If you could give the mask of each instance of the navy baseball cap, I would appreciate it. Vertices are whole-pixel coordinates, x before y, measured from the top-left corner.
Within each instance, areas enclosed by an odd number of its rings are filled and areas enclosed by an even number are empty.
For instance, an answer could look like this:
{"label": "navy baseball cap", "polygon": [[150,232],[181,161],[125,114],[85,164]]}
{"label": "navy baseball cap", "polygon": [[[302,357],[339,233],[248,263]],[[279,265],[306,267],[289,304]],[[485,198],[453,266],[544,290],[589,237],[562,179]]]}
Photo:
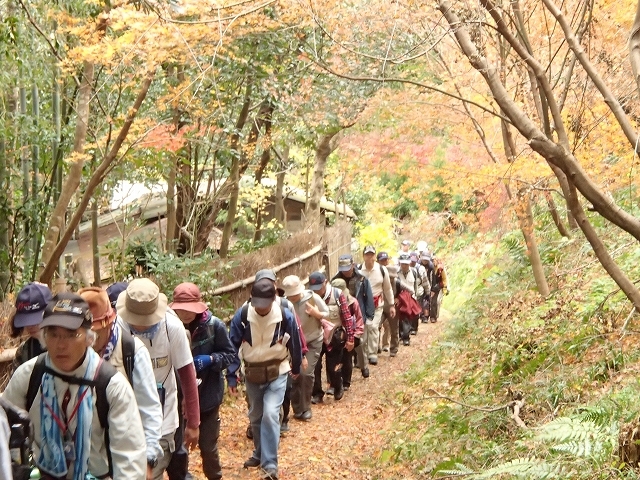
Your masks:
{"label": "navy baseball cap", "polygon": [[128,282],[118,282],[109,286],[106,290],[110,302],[112,307],[116,309],[116,305],[118,297],[122,292],[126,290],[128,286]]}
{"label": "navy baseball cap", "polygon": [[382,260],[386,260],[389,259],[389,256],[387,252],[379,252],[377,255],[377,259],[378,261]]}
{"label": "navy baseball cap", "polygon": [[326,276],[320,272],[314,272],[309,275],[309,289],[313,291],[317,291],[321,290],[323,285],[326,280]]}
{"label": "navy baseball cap", "polygon": [[48,287],[39,283],[29,283],[22,288],[17,296],[15,305],[16,311],[13,321],[15,327],[20,328],[37,325],[42,322],[45,309],[47,305],[52,299],[52,293]]}
{"label": "navy baseball cap", "polygon": [[338,269],[339,271],[344,272],[349,271],[352,267],[353,263],[353,256],[350,254],[344,254],[339,257]]}

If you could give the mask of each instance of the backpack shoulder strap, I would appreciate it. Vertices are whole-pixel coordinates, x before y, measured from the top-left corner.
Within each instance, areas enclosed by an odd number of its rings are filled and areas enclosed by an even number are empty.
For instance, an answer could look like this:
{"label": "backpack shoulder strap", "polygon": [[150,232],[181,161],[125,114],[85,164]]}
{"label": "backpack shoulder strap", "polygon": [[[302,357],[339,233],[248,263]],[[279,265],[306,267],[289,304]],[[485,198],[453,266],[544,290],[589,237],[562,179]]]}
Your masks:
{"label": "backpack shoulder strap", "polygon": [[127,328],[121,328],[122,340],[122,344],[123,364],[128,379],[133,388],[133,373],[135,360],[135,341],[133,336]]}
{"label": "backpack shoulder strap", "polygon": [[242,306],[241,311],[241,321],[243,328],[246,328],[248,316],[248,313],[249,303],[246,303]]}
{"label": "backpack shoulder strap", "polygon": [[113,366],[107,362],[101,360],[95,380],[96,407],[101,427],[104,429],[104,440],[105,448],[107,453],[109,470],[108,477],[113,477],[113,465],[110,448],[109,425],[108,419],[109,407],[106,390],[111,378],[118,372]]}
{"label": "backpack shoulder strap", "polygon": [[381,274],[383,278],[383,281],[386,275],[385,268],[384,269],[383,265],[379,264]]}
{"label": "backpack shoulder strap", "polygon": [[29,411],[40,388],[45,370],[45,357],[46,353],[43,353],[38,356],[29,380],[29,384],[27,392],[26,401],[26,410]]}

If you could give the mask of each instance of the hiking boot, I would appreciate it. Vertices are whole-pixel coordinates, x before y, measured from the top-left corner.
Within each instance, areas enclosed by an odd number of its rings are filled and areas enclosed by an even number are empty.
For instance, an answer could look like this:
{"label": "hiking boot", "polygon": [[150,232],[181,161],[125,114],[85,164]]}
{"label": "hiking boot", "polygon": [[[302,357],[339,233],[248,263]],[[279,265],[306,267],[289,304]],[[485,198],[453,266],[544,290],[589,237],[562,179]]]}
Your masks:
{"label": "hiking boot", "polygon": [[377,357],[369,357],[368,361],[370,365],[377,365],[378,361]]}
{"label": "hiking boot", "polygon": [[431,318],[431,323],[435,323],[437,322],[437,318]]}
{"label": "hiking boot", "polygon": [[363,378],[367,378],[371,375],[370,374],[368,367],[364,367],[361,371]]}
{"label": "hiking boot", "polygon": [[[308,421],[312,418],[312,414],[310,410],[307,410],[303,412],[298,414],[294,414],[294,418],[298,420],[304,421]],[[313,402],[313,397],[312,399],[312,404]]]}
{"label": "hiking boot", "polygon": [[278,478],[278,472],[276,468],[270,467],[266,467],[268,468],[263,469],[262,477],[260,477],[264,480],[277,480]]}
{"label": "hiking boot", "polygon": [[397,354],[397,350],[391,350],[390,353],[390,357],[395,357]]}
{"label": "hiking boot", "polygon": [[415,335],[413,336],[417,335],[417,331],[412,329],[411,331],[410,329],[410,335]]}
{"label": "hiking boot", "polygon": [[389,347],[383,347],[382,351],[385,352],[389,352]]}
{"label": "hiking boot", "polygon": [[252,456],[245,461],[243,465],[244,468],[256,468],[260,466],[260,459],[258,459]]}
{"label": "hiking boot", "polygon": [[253,439],[253,434],[252,429],[250,424],[247,428],[246,433],[246,437],[249,439]]}
{"label": "hiking boot", "polygon": [[350,389],[350,384],[346,384],[344,385],[343,386],[343,390],[345,391],[349,391]]}
{"label": "hiking boot", "polygon": [[280,434],[285,433],[290,431],[290,428],[288,424],[288,421],[283,421],[280,427]]}
{"label": "hiking boot", "polygon": [[327,395],[331,395],[333,396],[335,391],[333,387],[331,387],[327,389],[326,394]]}
{"label": "hiking boot", "polygon": [[313,397],[312,395],[311,402],[312,404],[316,404],[323,403],[323,396],[319,395],[314,395]]}
{"label": "hiking boot", "polygon": [[405,346],[409,346],[410,344],[410,340],[408,339],[404,339],[403,341],[403,345]]}
{"label": "hiking boot", "polygon": [[335,392],[334,399],[336,401],[338,401],[343,398],[344,394],[344,389],[338,390],[340,391]]}

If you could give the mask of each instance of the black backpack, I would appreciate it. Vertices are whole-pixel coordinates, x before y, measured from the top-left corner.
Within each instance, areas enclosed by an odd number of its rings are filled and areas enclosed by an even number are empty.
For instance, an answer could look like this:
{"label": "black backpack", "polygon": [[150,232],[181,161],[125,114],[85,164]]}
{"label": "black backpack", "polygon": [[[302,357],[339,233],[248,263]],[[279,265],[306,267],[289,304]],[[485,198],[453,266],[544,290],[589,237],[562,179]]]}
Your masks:
{"label": "black backpack", "polygon": [[26,410],[29,411],[41,386],[42,380],[44,373],[48,373],[57,377],[70,384],[85,385],[94,389],[96,396],[96,407],[100,424],[104,431],[104,441],[107,454],[109,472],[106,477],[113,477],[112,459],[109,444],[109,425],[108,421],[109,403],[107,398],[106,389],[111,379],[118,371],[110,364],[104,361],[100,361],[95,378],[91,380],[69,376],[56,372],[45,365],[45,359],[46,353],[39,355],[30,376],[26,399]]}
{"label": "black backpack", "polygon": [[30,431],[30,421],[28,412],[17,407],[1,397],[0,398],[0,406],[5,412],[10,429],[9,448],[11,452],[11,463],[12,475],[14,480],[28,480],[32,469],[30,465],[30,441],[29,437]]}

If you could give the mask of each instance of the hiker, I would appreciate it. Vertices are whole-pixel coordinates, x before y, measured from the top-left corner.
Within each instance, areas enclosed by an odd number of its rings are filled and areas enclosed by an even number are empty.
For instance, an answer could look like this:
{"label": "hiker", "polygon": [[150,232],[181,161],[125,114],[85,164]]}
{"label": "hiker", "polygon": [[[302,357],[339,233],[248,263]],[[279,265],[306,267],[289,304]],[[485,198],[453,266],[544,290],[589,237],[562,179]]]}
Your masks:
{"label": "hiker", "polygon": [[16,298],[15,306],[16,310],[11,323],[12,327],[11,338],[18,338],[26,332],[28,334],[28,338],[18,346],[12,365],[12,371],[15,371],[19,366],[32,358],[36,357],[45,351],[44,343],[40,326],[45,308],[52,298],[52,294],[48,286],[37,282],[33,282],[26,285],[21,289]]}
{"label": "hiker", "polygon": [[63,292],[55,296],[45,309],[41,327],[47,351],[20,366],[11,378],[1,397],[28,412],[32,424],[34,461],[44,478],[84,480],[88,473],[98,478],[110,477],[114,480],[145,479],[146,475],[146,443],[133,391],[127,379],[99,357],[91,347],[97,335],[91,329],[92,317],[88,304],[79,295]]}
{"label": "hiker", "polygon": [[0,478],[11,480],[13,477],[12,466],[12,462],[10,454],[10,447],[9,449],[11,432],[7,416],[3,408],[0,408]]}
{"label": "hiker", "polygon": [[[369,281],[356,267],[353,260],[353,256],[349,254],[344,254],[339,257],[338,268],[338,272],[331,280],[339,278],[345,280],[350,293],[359,303],[365,324],[365,336],[366,334],[366,323],[372,323],[375,315],[375,309],[371,287]],[[364,351],[364,344],[367,338],[363,337],[360,345],[355,349],[357,357],[358,366],[361,370],[363,378],[368,378],[370,374],[368,366],[368,361]]]}
{"label": "hiker", "polygon": [[354,333],[354,349],[348,349],[346,343],[343,349],[343,362],[341,370],[343,387],[344,391],[348,391],[351,385],[355,348],[361,343],[361,339],[364,333],[364,321],[360,310],[358,301],[354,297],[350,295],[345,279],[337,278],[331,281],[331,287],[337,289],[342,292],[347,303],[348,309],[353,321]]}
{"label": "hiker", "polygon": [[128,286],[128,282],[117,282],[107,287],[106,291],[110,302],[113,309],[116,310],[117,300],[121,292],[125,291]]}
{"label": "hiker", "polygon": [[[251,457],[244,462],[244,468],[262,467],[265,479],[278,479],[278,451],[280,435],[280,422],[279,415],[285,392],[287,380],[290,370],[294,381],[300,373],[302,358],[298,325],[292,312],[276,303],[276,287],[274,281],[263,278],[252,285],[250,303],[246,304],[236,311],[231,321],[230,338],[238,356],[244,363],[245,384],[250,406],[249,415],[253,434],[254,450]],[[234,363],[228,367],[229,389],[235,389],[237,384],[233,381],[238,365]]]}
{"label": "hiker", "polygon": [[328,334],[324,336],[321,355],[316,364],[314,375],[314,382],[312,396],[317,403],[322,403],[325,392],[322,388],[322,358],[324,355],[326,362],[326,374],[330,388],[326,393],[334,396],[334,400],[339,401],[344,395],[342,368],[344,362],[343,357],[352,362],[352,352],[355,344],[354,331],[354,321],[348,307],[348,303],[342,291],[327,284],[326,276],[321,272],[317,271],[309,275],[309,289],[321,297],[328,308],[329,314],[323,327],[327,329]]}
{"label": "hiker", "polygon": [[401,242],[401,248],[398,252],[396,259],[399,259],[400,256],[406,254],[410,254],[410,251],[411,241],[407,239],[406,239]]}
{"label": "hiker", "polygon": [[294,413],[294,419],[307,421],[312,418],[311,407],[316,365],[320,358],[323,342],[323,331],[321,321],[329,317],[329,310],[322,298],[310,290],[306,290],[299,277],[294,275],[289,275],[282,280],[285,297],[293,304],[295,313],[300,320],[303,335],[307,344],[308,351],[305,357],[307,361],[307,366],[293,382],[291,393],[291,403]]}
{"label": "hiker", "polygon": [[140,339],[149,351],[160,401],[163,408],[163,416],[160,443],[164,453],[153,468],[152,480],[161,480],[176,448],[175,436],[179,426],[179,419],[176,372],[184,393],[184,404],[186,423],[184,434],[184,442],[188,448],[195,447],[199,437],[200,411],[195,368],[188,340],[182,323],[168,307],[166,296],[159,292],[158,285],[146,278],[137,278],[128,284],[127,288],[119,295],[116,306],[118,314],[125,323],[124,328],[130,329],[131,334]]}
{"label": "hiker", "polygon": [[434,323],[439,319],[440,307],[442,301],[443,295],[448,295],[449,292],[448,287],[448,281],[446,272],[443,261],[440,258],[433,255],[434,267],[432,274],[431,281],[430,306],[429,317],[431,322]]}
{"label": "hiker", "polygon": [[[295,316],[300,337],[302,360],[301,370],[303,371],[307,368],[308,364],[306,356],[308,349],[301,326],[299,318],[292,303],[284,297],[284,289],[278,287],[276,275],[272,269],[262,269],[255,273],[254,283],[264,279],[272,281],[277,291],[276,303],[286,308]],[[288,423],[291,404],[290,396],[293,384],[291,374],[287,378],[287,383],[283,400],[280,430],[281,434],[289,431],[289,427]],[[236,356],[233,363],[227,370],[227,382],[230,394],[236,395],[237,391],[236,387],[238,380],[236,372],[240,370],[240,359]],[[254,439],[250,423],[246,431],[247,438]],[[228,371],[233,371],[234,373],[230,375]],[[250,408],[248,396],[247,404]],[[245,303],[250,304],[250,300]]]}
{"label": "hiker", "polygon": [[109,363],[127,378],[132,386],[143,427],[146,441],[147,479],[151,478],[153,467],[164,453],[159,444],[162,421],[162,407],[159,400],[150,356],[148,350],[140,340],[132,336],[127,329],[122,327],[121,320],[116,322],[117,314],[111,305],[106,291],[97,287],[89,287],[78,290],[78,294],[87,302],[93,318],[91,327],[97,336],[93,348],[103,360]]}
{"label": "hiker", "polygon": [[222,402],[224,393],[224,381],[222,373],[231,363],[236,355],[228,335],[226,325],[209,311],[208,307],[202,300],[199,288],[193,283],[186,282],[178,285],[173,291],[173,302],[169,305],[190,333],[191,349],[198,378],[202,381],[198,387],[200,410],[200,427],[199,446],[204,474],[208,480],[218,480],[223,478],[218,449],[218,441],[220,433],[220,425],[219,408]]}
{"label": "hiker", "polygon": [[[417,280],[415,287],[416,289],[415,298],[422,308],[422,305],[424,296],[429,293],[425,291],[423,285],[423,278],[426,274],[426,270],[419,262],[419,253],[414,251],[410,253],[410,268]],[[420,321],[420,316],[411,320],[411,333],[415,334],[417,333]],[[422,310],[420,314],[422,316]]]}
{"label": "hiker", "polygon": [[398,290],[397,285],[397,279],[399,268],[395,265],[386,265],[392,292],[394,296],[394,308],[393,313],[390,308],[392,306],[385,303],[383,311],[383,316],[385,328],[382,338],[384,351],[386,345],[388,344],[389,356],[394,358],[397,354],[399,346],[399,317],[397,309],[395,306]]}
{"label": "hiker", "polygon": [[421,319],[422,323],[428,323],[429,319],[430,300],[431,284],[432,273],[434,268],[433,264],[431,260],[431,255],[425,251],[420,255],[420,264],[423,268],[422,273],[422,282],[424,293],[422,300],[422,308]]}
{"label": "hiker", "polygon": [[[391,305],[387,305],[386,301],[383,307],[383,311],[380,328],[380,339],[379,343],[378,354],[390,351],[390,339],[389,310]],[[388,268],[390,259],[387,252],[382,251],[377,253],[376,259],[379,264]],[[396,346],[396,352],[397,350],[397,344]],[[395,356],[394,354],[389,356]]]}
{"label": "hiker", "polygon": [[[407,254],[401,254],[398,260],[400,268],[398,272],[398,278],[400,281],[402,286],[411,293],[411,296],[415,299],[419,281],[417,277],[417,272],[410,266],[411,262],[410,256]],[[408,318],[404,315],[399,315],[399,334],[404,346],[408,346],[410,342],[409,336],[415,332],[413,323],[411,318]]]}

